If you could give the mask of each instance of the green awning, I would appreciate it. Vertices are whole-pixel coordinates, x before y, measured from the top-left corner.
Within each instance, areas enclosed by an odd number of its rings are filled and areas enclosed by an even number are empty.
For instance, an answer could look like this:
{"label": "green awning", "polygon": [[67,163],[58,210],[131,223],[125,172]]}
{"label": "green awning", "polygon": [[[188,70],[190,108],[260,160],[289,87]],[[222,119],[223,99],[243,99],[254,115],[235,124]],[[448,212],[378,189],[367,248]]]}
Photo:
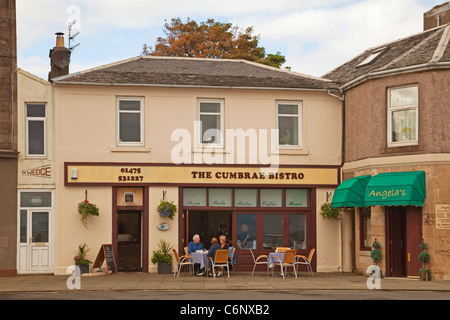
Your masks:
{"label": "green awning", "polygon": [[425,182],[425,171],[418,171],[416,172],[403,172],[381,173],[371,178],[366,188],[364,202],[364,206],[374,206],[378,205],[385,206],[405,206],[409,205],[414,206],[423,206],[426,197]]}
{"label": "green awning", "polygon": [[332,202],[332,207],[338,208],[347,207],[364,207],[364,198],[367,185],[372,176],[369,175],[356,177],[348,180],[343,181],[334,192]]}

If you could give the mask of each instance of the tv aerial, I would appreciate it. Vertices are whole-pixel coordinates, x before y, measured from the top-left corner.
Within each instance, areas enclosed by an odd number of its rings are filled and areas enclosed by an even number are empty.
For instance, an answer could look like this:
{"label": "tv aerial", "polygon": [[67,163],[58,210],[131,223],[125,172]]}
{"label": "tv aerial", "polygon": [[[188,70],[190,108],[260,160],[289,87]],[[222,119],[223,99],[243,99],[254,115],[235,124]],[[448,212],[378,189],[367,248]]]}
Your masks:
{"label": "tv aerial", "polygon": [[74,34],[72,34],[73,27],[77,22],[77,20],[73,20],[72,22],[68,23],[69,37],[68,36],[69,46],[68,50],[72,51],[81,44],[79,43],[72,45],[73,40],[81,33],[79,31]]}

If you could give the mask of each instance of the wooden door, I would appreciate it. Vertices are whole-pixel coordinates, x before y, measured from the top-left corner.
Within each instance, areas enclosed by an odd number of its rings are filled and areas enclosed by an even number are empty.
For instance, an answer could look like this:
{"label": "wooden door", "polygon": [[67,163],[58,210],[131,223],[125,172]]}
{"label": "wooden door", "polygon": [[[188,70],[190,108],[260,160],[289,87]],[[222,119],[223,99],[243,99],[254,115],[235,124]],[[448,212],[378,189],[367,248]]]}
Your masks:
{"label": "wooden door", "polygon": [[406,212],[406,252],[407,256],[406,269],[406,276],[411,277],[419,277],[419,271],[421,266],[418,260],[418,256],[420,252],[419,244],[422,240],[422,207],[408,207]]}
{"label": "wooden door", "polygon": [[387,228],[388,229],[387,236],[388,238],[386,242],[388,246],[387,254],[387,258],[388,276],[397,277],[402,277],[406,275],[405,272],[405,221],[406,211],[404,207],[391,207],[386,211],[388,211]]}

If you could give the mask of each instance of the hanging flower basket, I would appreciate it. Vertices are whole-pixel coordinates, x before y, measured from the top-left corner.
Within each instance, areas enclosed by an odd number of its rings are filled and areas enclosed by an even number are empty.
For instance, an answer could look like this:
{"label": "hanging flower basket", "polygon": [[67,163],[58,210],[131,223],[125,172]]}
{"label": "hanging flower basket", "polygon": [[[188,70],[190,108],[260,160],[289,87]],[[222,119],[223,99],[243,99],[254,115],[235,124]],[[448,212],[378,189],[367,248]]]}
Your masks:
{"label": "hanging flower basket", "polygon": [[167,218],[173,220],[174,217],[177,210],[177,206],[172,203],[174,202],[172,202],[161,200],[161,201],[158,207],[157,208],[158,214],[160,217]]}
{"label": "hanging flower basket", "polygon": [[78,206],[78,212],[80,215],[80,219],[85,227],[87,226],[87,217],[91,215],[92,216],[99,216],[99,211],[98,207],[94,204],[89,202],[88,200],[84,200],[84,201],[79,203]]}
{"label": "hanging flower basket", "polygon": [[324,219],[330,219],[339,220],[340,218],[340,208],[336,208],[332,207],[331,203],[325,203],[321,205],[321,211],[320,213]]}

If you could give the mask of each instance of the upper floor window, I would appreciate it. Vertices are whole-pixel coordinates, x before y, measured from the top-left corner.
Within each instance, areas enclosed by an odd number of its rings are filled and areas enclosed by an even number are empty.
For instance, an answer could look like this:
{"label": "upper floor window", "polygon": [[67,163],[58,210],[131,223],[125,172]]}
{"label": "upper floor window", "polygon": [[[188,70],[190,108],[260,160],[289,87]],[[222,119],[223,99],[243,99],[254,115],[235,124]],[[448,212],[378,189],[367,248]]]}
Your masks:
{"label": "upper floor window", "polygon": [[302,129],[301,123],[302,123],[301,117],[302,111],[302,107],[301,103],[295,102],[277,102],[277,115],[279,135],[279,146],[286,147],[302,147],[301,135]]}
{"label": "upper floor window", "polygon": [[224,104],[223,100],[209,100],[203,99],[198,101],[198,107],[199,113],[198,117],[200,122],[201,122],[200,139],[199,143],[202,145],[206,145],[223,146],[223,137],[224,121],[223,116],[224,108]]}
{"label": "upper floor window", "polygon": [[27,157],[46,157],[46,104],[26,104],[26,136],[27,142],[26,152]]}
{"label": "upper floor window", "polygon": [[117,98],[117,145],[122,146],[142,146],[144,143],[144,98]]}
{"label": "upper floor window", "polygon": [[418,86],[407,86],[409,87],[392,88],[388,90],[388,147],[410,145],[414,145],[418,143]]}

